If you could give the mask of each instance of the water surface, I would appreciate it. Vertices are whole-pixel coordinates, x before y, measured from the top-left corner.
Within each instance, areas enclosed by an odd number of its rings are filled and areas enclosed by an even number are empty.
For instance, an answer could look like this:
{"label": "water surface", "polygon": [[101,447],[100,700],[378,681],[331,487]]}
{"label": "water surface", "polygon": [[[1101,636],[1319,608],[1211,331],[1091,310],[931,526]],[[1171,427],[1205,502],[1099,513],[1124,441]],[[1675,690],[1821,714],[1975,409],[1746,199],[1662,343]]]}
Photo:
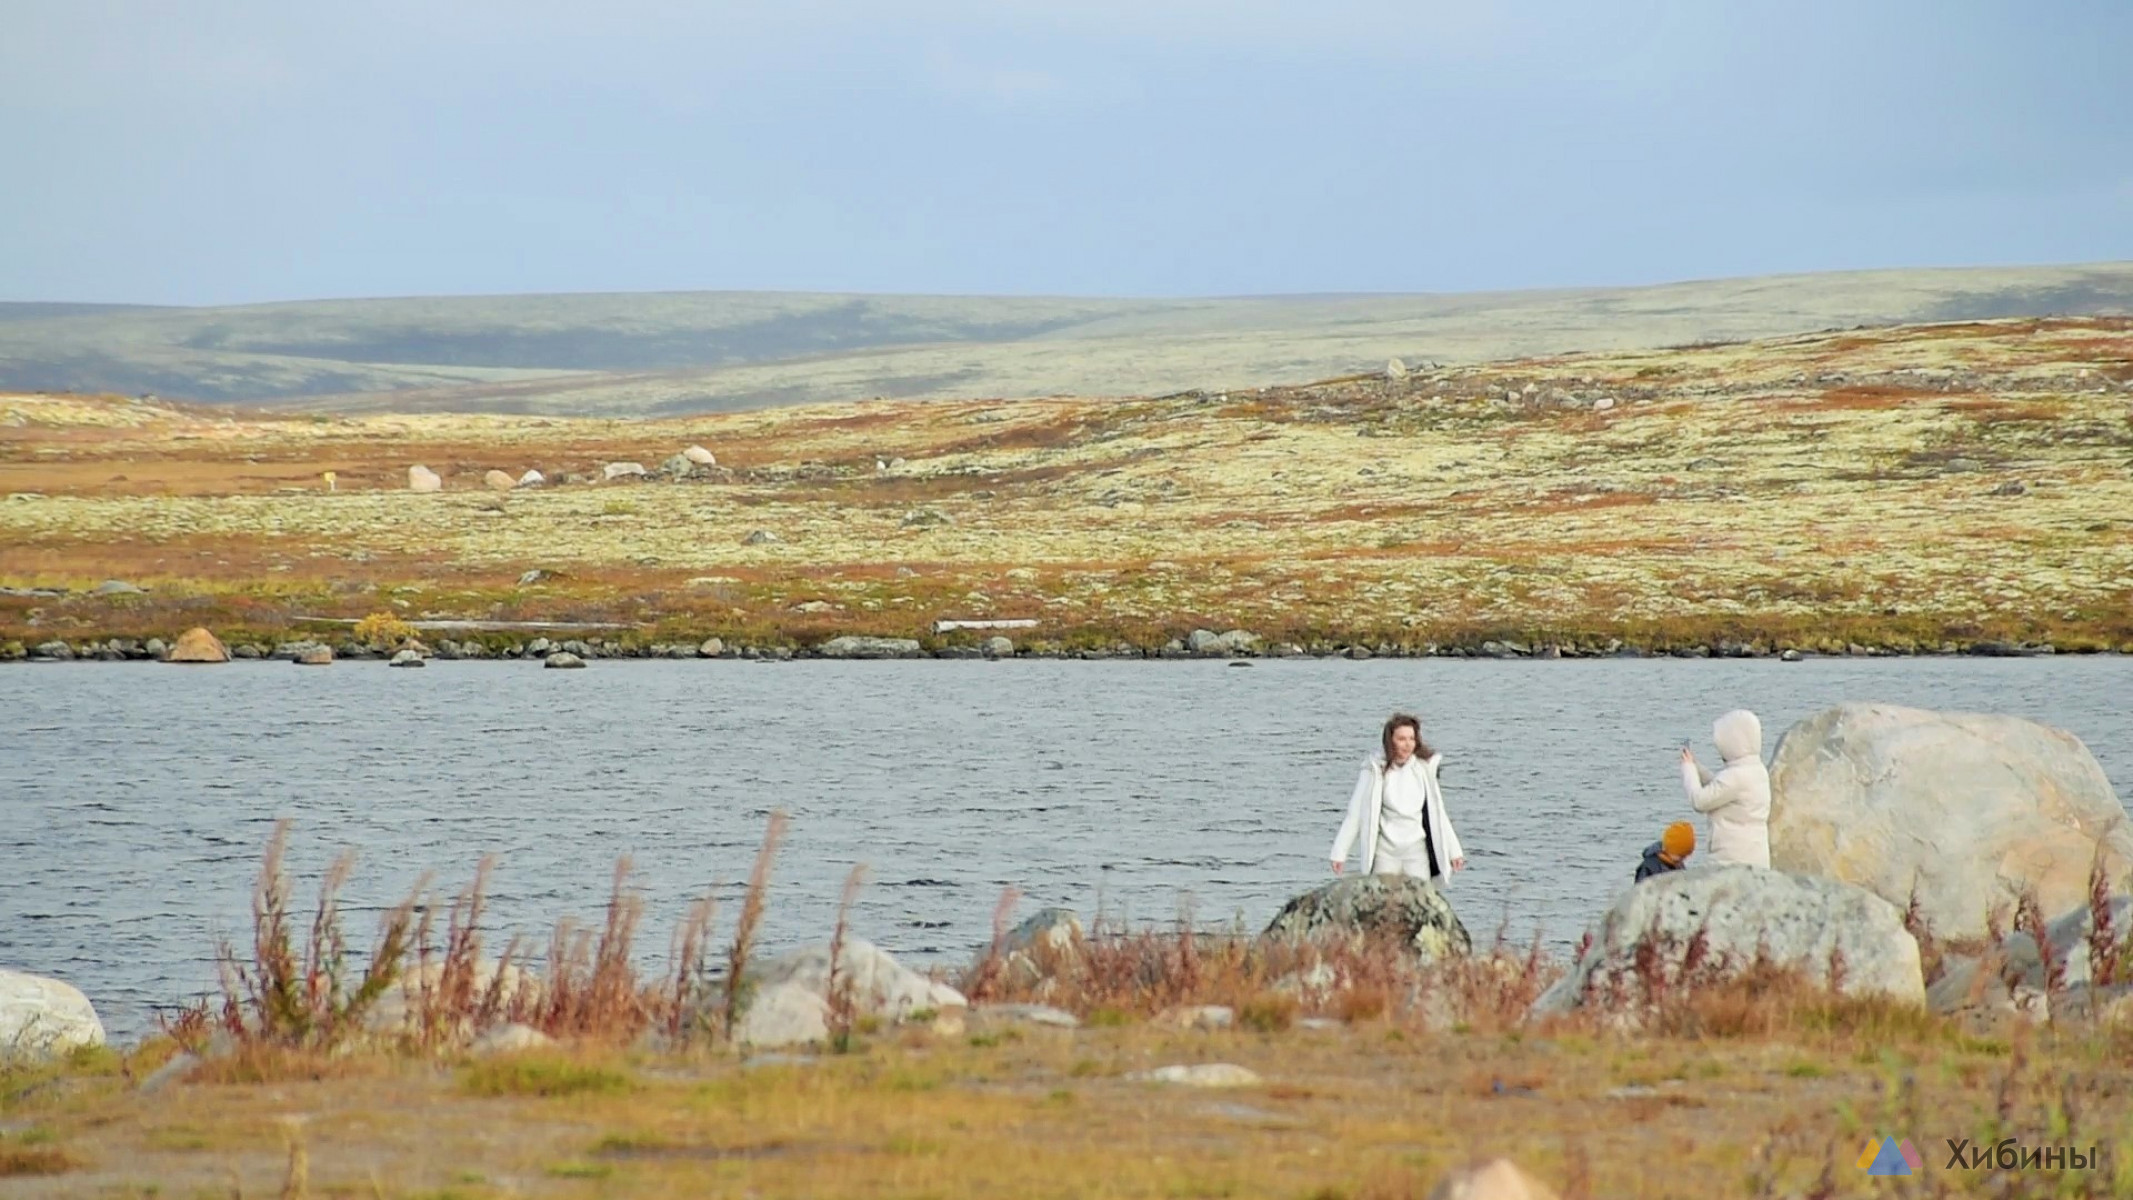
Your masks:
{"label": "water surface", "polygon": [[1131,920],[1265,923],[1285,898],[1327,877],[1326,853],[1362,758],[1392,708],[1420,712],[1428,739],[1444,752],[1447,802],[1471,857],[1450,895],[1478,936],[1508,917],[1512,934],[1567,945],[1628,881],[1642,847],[1685,813],[1673,757],[1685,739],[1711,764],[1710,719],[1739,704],[1763,715],[1767,753],[1790,722],[1844,699],[2029,715],[2082,736],[2122,790],[2133,774],[2133,658],[2069,659],[1378,661],[1138,662],[603,661],[573,673],[517,662],[436,662],[417,672],[352,661],[321,669],[257,662],[202,669],[152,664],[48,664],[0,668],[0,965],[61,977],[88,992],[116,1036],[147,1029],[154,1008],[210,989],[216,938],[248,934],[249,888],[274,819],[296,820],[291,863],[307,906],[321,865],[344,846],[362,854],[349,894],[353,940],[367,943],[375,912],[429,870],[455,888],[483,854],[497,854],[491,925],[544,940],[558,915],[597,919],[617,856],[630,855],[650,906],[642,957],[656,960],[688,898],[718,888],[722,941],[770,809],[792,813],[791,837],[777,865],[766,935],[774,945],[827,937],[846,871],[864,861],[871,878],[856,907],[855,931],[919,962],[960,962],[985,938],[1002,888],[1020,889],[1022,912],[1050,903]]}

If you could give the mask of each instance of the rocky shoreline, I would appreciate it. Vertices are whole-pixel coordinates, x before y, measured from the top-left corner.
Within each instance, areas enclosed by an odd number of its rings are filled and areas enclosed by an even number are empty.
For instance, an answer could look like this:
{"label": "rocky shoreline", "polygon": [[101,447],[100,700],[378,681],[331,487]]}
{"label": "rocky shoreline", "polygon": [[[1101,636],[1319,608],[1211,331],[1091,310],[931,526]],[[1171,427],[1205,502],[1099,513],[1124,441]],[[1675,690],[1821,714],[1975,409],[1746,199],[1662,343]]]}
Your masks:
{"label": "rocky shoreline", "polygon": [[[409,650],[417,660],[546,660],[559,653],[580,659],[734,659],[760,661],[819,659],[967,659],[1198,660],[1313,659],[1434,658],[1513,660],[1678,658],[1683,659],[1781,659],[1888,657],[2042,657],[2063,654],[2117,656],[2126,651],[2083,646],[2061,649],[2049,641],[1949,640],[1931,646],[1847,644],[1836,650],[1757,641],[1686,645],[1640,644],[1618,638],[1554,642],[1501,640],[1401,642],[1354,637],[1272,642],[1248,631],[1197,629],[1159,644],[1121,640],[1087,646],[1035,639],[1020,644],[1002,635],[976,639],[844,635],[809,644],[797,640],[743,643],[718,637],[648,640],[629,636],[556,638],[492,632],[384,647],[350,637],[314,638],[235,636],[227,640],[229,660],[300,661],[324,648],[335,659],[410,664]],[[167,661],[178,635],[168,638],[106,637],[0,640],[0,663]]]}

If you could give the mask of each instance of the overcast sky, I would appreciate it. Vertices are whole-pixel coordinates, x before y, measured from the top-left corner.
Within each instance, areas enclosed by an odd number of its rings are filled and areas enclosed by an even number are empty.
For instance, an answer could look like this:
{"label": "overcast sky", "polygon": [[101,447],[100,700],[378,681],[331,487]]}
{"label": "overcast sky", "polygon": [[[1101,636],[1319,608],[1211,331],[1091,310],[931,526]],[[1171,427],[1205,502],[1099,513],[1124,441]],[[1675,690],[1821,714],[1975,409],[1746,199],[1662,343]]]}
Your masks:
{"label": "overcast sky", "polygon": [[781,0],[756,4],[636,0],[373,0],[340,6],[272,0],[0,0],[0,299],[212,303],[341,296],[597,290],[772,289],[1127,295],[1464,290],[1609,284],[1823,269],[2133,260],[2133,2],[2053,0],[1541,0],[1527,4],[1422,0]]}

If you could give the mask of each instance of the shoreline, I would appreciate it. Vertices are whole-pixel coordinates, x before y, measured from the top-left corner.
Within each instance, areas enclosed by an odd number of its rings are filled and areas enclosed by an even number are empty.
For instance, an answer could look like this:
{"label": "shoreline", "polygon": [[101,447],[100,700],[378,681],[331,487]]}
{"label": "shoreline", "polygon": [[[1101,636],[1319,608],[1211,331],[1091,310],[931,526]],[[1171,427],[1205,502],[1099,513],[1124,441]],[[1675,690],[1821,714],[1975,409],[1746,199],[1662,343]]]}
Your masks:
{"label": "shoreline", "polygon": [[[1852,642],[1837,649],[1761,642],[1673,645],[1624,641],[1527,643],[1505,639],[1417,643],[1335,638],[1298,642],[1227,644],[1207,630],[1196,630],[1197,647],[1180,638],[1160,645],[1122,641],[1100,645],[1062,644],[1054,639],[1016,643],[1004,637],[985,641],[847,634],[806,645],[796,639],[727,644],[719,635],[649,641],[626,638],[517,637],[488,630],[466,638],[413,643],[421,658],[451,661],[539,661],[558,651],[589,660],[985,660],[1012,659],[1122,661],[1346,659],[1578,660],[1583,659],[1718,659],[1794,661],[1869,658],[1951,658],[2124,657],[2133,651],[2086,641],[2062,648],[2051,641],[1978,640],[1931,645]],[[0,639],[0,663],[163,661],[180,630],[166,636]],[[292,661],[305,649],[324,645],[337,660],[387,662],[404,646],[380,647],[345,638],[257,637],[220,635],[234,661]],[[585,624],[521,622],[519,631],[567,633]]]}

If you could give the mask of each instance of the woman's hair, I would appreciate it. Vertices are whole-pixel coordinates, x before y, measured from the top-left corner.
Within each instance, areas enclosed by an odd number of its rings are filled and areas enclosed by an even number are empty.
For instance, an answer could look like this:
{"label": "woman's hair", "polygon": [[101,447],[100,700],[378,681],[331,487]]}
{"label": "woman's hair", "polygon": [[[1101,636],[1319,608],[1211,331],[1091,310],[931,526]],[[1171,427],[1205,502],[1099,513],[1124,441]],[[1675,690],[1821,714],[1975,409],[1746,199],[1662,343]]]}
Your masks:
{"label": "woman's hair", "polygon": [[1430,758],[1434,752],[1421,737],[1419,720],[1416,716],[1402,712],[1396,712],[1386,722],[1381,733],[1381,744],[1385,762],[1390,765],[1394,758],[1393,745],[1395,732],[1403,726],[1413,730],[1416,740],[1415,757],[1422,760]]}

